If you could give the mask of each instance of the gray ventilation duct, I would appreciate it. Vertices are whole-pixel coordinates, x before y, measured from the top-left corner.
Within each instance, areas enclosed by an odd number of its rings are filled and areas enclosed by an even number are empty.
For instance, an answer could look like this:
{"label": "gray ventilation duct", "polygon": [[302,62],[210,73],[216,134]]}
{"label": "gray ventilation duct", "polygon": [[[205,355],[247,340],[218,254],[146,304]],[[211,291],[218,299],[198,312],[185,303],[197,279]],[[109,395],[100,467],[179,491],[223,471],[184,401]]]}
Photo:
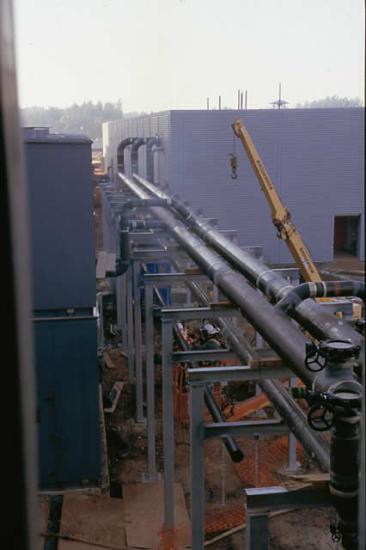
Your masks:
{"label": "gray ventilation duct", "polygon": [[126,147],[133,144],[133,143],[137,138],[133,137],[130,137],[123,139],[120,143],[117,149],[117,170],[122,173],[125,173],[124,156],[124,151]]}

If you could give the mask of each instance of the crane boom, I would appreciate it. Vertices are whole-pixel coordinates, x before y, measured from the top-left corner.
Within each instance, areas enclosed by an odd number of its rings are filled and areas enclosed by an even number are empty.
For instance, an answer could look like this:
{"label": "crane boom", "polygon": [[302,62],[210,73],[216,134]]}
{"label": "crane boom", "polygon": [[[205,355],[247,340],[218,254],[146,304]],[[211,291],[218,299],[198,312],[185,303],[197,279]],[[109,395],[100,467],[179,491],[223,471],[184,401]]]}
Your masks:
{"label": "crane boom", "polygon": [[241,141],[248,156],[261,187],[269,204],[271,210],[272,220],[277,229],[277,233],[278,237],[285,241],[305,281],[312,282],[318,282],[322,280],[318,270],[312,258],[310,253],[301,236],[291,219],[291,215],[288,209],[284,206],[278,193],[246,128],[244,124],[240,119],[233,123],[232,127],[235,134]]}

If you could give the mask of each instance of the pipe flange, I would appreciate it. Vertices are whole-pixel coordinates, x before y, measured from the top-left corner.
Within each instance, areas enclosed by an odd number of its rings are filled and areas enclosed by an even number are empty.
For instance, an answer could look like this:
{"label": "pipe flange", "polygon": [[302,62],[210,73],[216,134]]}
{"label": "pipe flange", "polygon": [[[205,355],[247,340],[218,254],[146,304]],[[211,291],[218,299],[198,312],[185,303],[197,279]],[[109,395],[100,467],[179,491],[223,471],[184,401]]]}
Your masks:
{"label": "pipe flange", "polygon": [[342,361],[351,358],[358,358],[361,349],[362,348],[358,345],[353,344],[351,340],[330,339],[321,342],[318,347],[319,353],[322,356],[330,360]]}

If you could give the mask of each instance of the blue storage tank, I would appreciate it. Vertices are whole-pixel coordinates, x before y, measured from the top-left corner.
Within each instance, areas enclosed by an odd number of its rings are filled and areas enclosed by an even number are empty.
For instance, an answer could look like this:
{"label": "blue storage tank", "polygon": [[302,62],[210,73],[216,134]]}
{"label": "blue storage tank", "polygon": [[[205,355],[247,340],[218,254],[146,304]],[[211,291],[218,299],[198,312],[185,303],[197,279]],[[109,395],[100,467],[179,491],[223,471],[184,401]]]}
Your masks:
{"label": "blue storage tank", "polygon": [[96,297],[95,284],[95,244],[93,218],[92,189],[91,140],[84,136],[57,134],[51,134],[47,128],[25,128],[24,132],[28,199],[30,207],[33,307],[37,387],[37,406],[39,469],[39,484],[42,489],[58,489],[99,485],[101,475],[96,321],[94,310]]}

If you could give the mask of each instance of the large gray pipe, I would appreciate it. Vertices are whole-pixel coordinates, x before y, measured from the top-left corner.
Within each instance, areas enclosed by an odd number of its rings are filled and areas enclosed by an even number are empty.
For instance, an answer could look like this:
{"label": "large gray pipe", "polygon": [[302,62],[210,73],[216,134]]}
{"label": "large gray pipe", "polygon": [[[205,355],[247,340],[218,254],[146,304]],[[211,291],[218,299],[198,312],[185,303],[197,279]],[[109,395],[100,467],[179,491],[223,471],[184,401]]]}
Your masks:
{"label": "large gray pipe", "polygon": [[[182,203],[173,197],[171,199],[173,208],[181,215],[185,223],[200,237],[246,277],[250,282],[258,288],[273,302],[277,302],[295,287],[288,282],[278,273],[272,270],[264,263],[250,255],[209,225],[197,217]],[[301,303],[291,312],[291,316],[296,320],[309,332],[318,339],[327,338],[349,338],[356,344],[361,344],[361,337],[350,325],[328,313],[319,305],[309,298]],[[132,174],[136,181],[155,196],[161,198],[166,198],[168,195],[140,176]]]}
{"label": "large gray pipe", "polygon": [[[154,207],[149,210],[161,221],[166,224],[167,229],[173,237],[194,260],[197,264],[230,300],[240,308],[244,316],[292,369],[307,386],[311,386],[315,375],[304,366],[306,340],[304,336],[291,322],[283,312],[275,310],[273,306],[264,299],[257,291],[250,286],[242,275],[232,269],[230,265],[217,254],[210,249],[180,221],[169,211],[159,207]],[[150,196],[136,184],[125,176],[119,173],[119,177],[124,184],[140,198],[147,200]]]}
{"label": "large gray pipe", "polygon": [[[330,462],[329,453],[329,445],[321,434],[312,430],[308,424],[305,414],[287,391],[283,387],[281,383],[271,380],[262,380],[257,382],[260,387],[264,391],[276,410],[285,421],[290,429],[301,443],[306,451],[318,464],[323,471],[328,471]],[[242,342],[243,337],[233,323],[224,318],[219,318],[216,321],[225,336],[230,343],[231,347],[245,365],[249,358],[248,353]],[[199,304],[208,306],[209,300],[207,295],[197,282],[187,282],[188,287]],[[182,271],[182,267],[176,259],[171,260],[173,265],[178,271]]]}
{"label": "large gray pipe", "polygon": [[117,168],[119,172],[124,173],[125,169],[124,162],[124,152],[127,146],[132,145],[136,138],[134,137],[130,137],[128,138],[124,138],[120,143],[118,146],[117,151]]}

